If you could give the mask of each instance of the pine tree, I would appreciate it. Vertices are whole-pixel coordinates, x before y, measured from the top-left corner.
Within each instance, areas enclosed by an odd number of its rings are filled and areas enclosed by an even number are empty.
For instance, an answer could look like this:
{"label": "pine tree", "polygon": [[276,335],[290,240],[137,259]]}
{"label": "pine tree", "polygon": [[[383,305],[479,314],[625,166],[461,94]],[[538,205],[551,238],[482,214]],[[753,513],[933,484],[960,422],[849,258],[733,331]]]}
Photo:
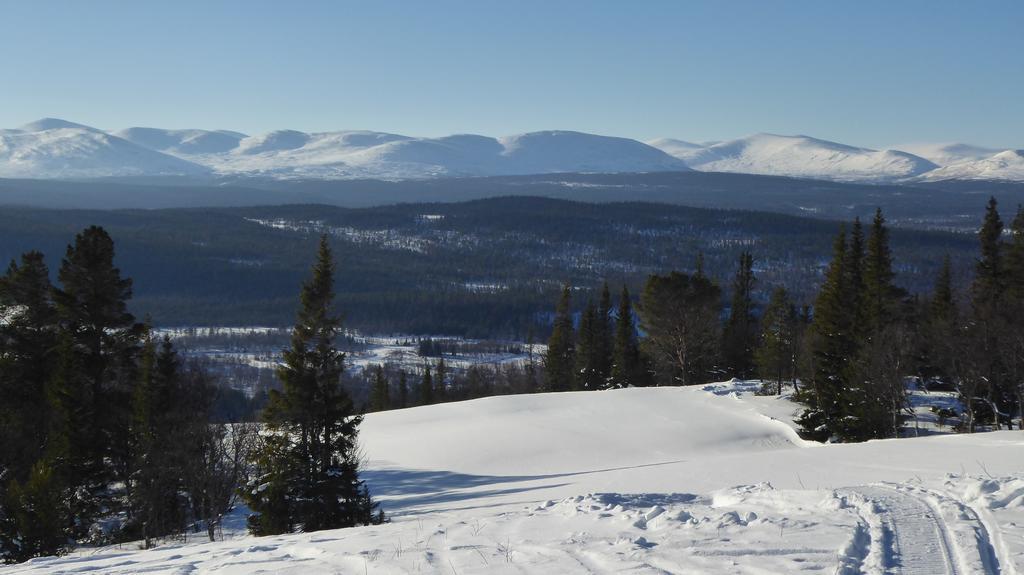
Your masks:
{"label": "pine tree", "polygon": [[422,380],[420,386],[420,401],[421,405],[429,405],[434,403],[434,386],[431,371],[431,367],[428,362],[425,366]]}
{"label": "pine tree", "polygon": [[597,308],[595,327],[595,352],[597,360],[597,368],[599,379],[603,386],[610,376],[613,362],[614,331],[612,320],[613,306],[608,282],[604,282]]}
{"label": "pine tree", "polygon": [[12,479],[0,494],[0,558],[15,563],[37,557],[63,554],[67,550],[68,540],[65,529],[70,519],[62,503],[64,494],[58,478],[50,467],[41,461],[33,466],[24,484]]}
{"label": "pine tree", "polygon": [[266,426],[265,446],[257,458],[258,476],[245,492],[247,502],[254,513],[249,518],[250,529],[256,534],[263,535],[300,530],[304,532],[372,523],[374,507],[363,483],[358,477],[357,434],[361,419],[340,383],[344,368],[344,354],[336,349],[335,341],[340,331],[340,319],[332,313],[334,266],[327,236],[322,236],[311,279],[303,285],[300,307],[290,346],[284,353],[284,363],[277,371],[283,389],[272,391],[263,416]]}
{"label": "pine tree", "polygon": [[723,358],[725,366],[734,377],[745,379],[752,377],[754,370],[754,352],[758,344],[757,320],[754,314],[754,305],[752,295],[755,279],[752,268],[753,258],[749,252],[743,252],[740,256],[738,269],[733,282],[730,312],[723,334]]}
{"label": "pine tree", "polygon": [[440,357],[436,366],[434,381],[435,389],[435,401],[439,403],[447,401],[448,387],[448,373],[447,366],[443,357]]}
{"label": "pine tree", "polygon": [[60,329],[72,336],[71,350],[77,357],[73,360],[76,370],[63,384],[85,387],[70,394],[88,403],[80,408],[79,427],[73,432],[82,436],[79,446],[83,451],[74,455],[87,462],[76,470],[82,475],[70,479],[78,489],[84,506],[94,509],[110,506],[117,492],[107,488],[114,480],[127,485],[133,461],[130,444],[131,406],[132,391],[135,381],[136,359],[144,329],[127,310],[127,302],[132,296],[132,280],[122,277],[114,262],[114,242],[102,227],[92,226],[76,235],[74,244],[68,247],[57,277],[62,287],[54,292]]}
{"label": "pine tree", "polygon": [[0,466],[7,480],[14,479],[26,481],[33,465],[41,456],[46,444],[46,422],[40,423],[40,417],[46,414],[46,385],[51,376],[57,335],[55,327],[56,317],[48,271],[41,252],[29,252],[21,256],[21,264],[12,261],[5,275],[0,280],[0,345],[0,401],[0,456]]}
{"label": "pine tree", "polygon": [[580,323],[576,340],[575,359],[576,363],[573,389],[580,390],[591,390],[598,389],[604,384],[600,371],[600,328],[597,309],[591,300],[587,305],[581,315]]}
{"label": "pine tree", "polygon": [[389,384],[382,365],[377,364],[374,369],[371,386],[369,411],[382,411],[390,409],[390,399]]}
{"label": "pine tree", "polygon": [[852,226],[846,253],[846,260],[845,264],[848,286],[847,300],[853,312],[851,317],[852,329],[856,335],[853,337],[859,337],[865,324],[864,320],[863,311],[865,252],[865,245],[863,227],[859,217],[855,217]]}
{"label": "pine tree", "polygon": [[399,373],[398,394],[398,408],[404,408],[408,407],[409,397],[409,391],[406,372],[403,368]]}
{"label": "pine tree", "polygon": [[158,347],[151,336],[146,338],[140,358],[139,378],[133,393],[132,449],[134,460],[130,492],[131,530],[137,531],[148,549],[151,539],[183,532],[188,518],[188,502],[182,495],[184,488],[182,479],[188,460],[197,455],[189,450],[194,447],[187,439],[187,432],[194,419],[198,418],[200,424],[205,424],[203,405],[197,405],[198,411],[185,409],[188,391],[181,387],[181,361],[166,335]]}
{"label": "pine tree", "polygon": [[1019,205],[1014,219],[1011,224],[1011,241],[1006,247],[1006,259],[1007,286],[1008,294],[1017,307],[1024,305],[1024,205]]}
{"label": "pine tree", "polygon": [[994,197],[989,199],[983,224],[979,234],[981,253],[975,269],[975,278],[972,287],[972,301],[976,308],[986,308],[984,312],[990,312],[992,308],[998,304],[1006,284],[1006,277],[1004,268],[1002,235],[1004,226],[999,214],[997,202]]}
{"label": "pine tree", "polygon": [[548,347],[544,360],[547,391],[567,391],[573,388],[575,379],[574,374],[575,367],[573,322],[570,310],[571,298],[571,288],[567,283],[563,288],[561,297],[557,308],[552,333],[548,342]]}
{"label": "pine tree", "polygon": [[863,297],[861,303],[863,308],[862,316],[867,332],[878,332],[895,319],[899,300],[903,293],[892,283],[895,276],[892,267],[892,257],[889,245],[889,235],[880,207],[876,212],[868,240],[863,272]]}
{"label": "pine tree", "polygon": [[797,348],[797,311],[784,287],[779,286],[773,290],[762,320],[761,344],[755,355],[755,360],[762,378],[776,381],[776,393],[781,395],[784,381],[794,376]]}
{"label": "pine tree", "polygon": [[621,388],[633,386],[643,386],[649,383],[643,370],[637,338],[631,298],[625,284],[621,293],[616,316],[612,366],[608,386]]}

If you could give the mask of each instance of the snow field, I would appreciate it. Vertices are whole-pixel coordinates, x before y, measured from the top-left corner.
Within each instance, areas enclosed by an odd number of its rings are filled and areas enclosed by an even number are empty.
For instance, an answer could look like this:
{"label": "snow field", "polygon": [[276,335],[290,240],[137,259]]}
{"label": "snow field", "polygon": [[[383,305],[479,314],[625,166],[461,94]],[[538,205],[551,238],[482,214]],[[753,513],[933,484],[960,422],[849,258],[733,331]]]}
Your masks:
{"label": "snow field", "polygon": [[[80,551],[63,558],[41,559],[7,569],[11,573],[205,573],[216,574],[457,573],[875,573],[1021,573],[1024,563],[1024,436],[1016,431],[885,440],[853,445],[824,445],[802,442],[790,424],[797,407],[785,398],[752,395],[759,383],[729,382],[698,388],[655,388],[488,398],[367,415],[360,436],[367,462],[364,478],[393,521],[387,525],[258,538],[235,532],[236,538],[214,543],[167,544],[149,552],[123,547]],[[242,509],[233,522],[239,528]]]}

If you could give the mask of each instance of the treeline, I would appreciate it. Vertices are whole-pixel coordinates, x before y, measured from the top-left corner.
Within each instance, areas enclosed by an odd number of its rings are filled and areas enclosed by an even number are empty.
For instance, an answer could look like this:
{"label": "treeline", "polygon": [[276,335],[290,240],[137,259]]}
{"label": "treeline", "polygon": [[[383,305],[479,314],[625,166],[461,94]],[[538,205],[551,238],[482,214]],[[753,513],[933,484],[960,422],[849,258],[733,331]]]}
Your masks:
{"label": "treeline", "polygon": [[[690,265],[699,250],[705,254],[705,274],[720,281],[730,276],[741,250],[756,251],[760,281],[785,284],[796,299],[808,299],[814,292],[819,263],[827,258],[834,225],[827,221],[765,213],[702,209],[647,203],[590,204],[521,196],[450,204],[407,204],[355,210],[313,205],[193,210],[111,211],[8,209],[0,211],[0,259],[5,261],[33,248],[59,260],[68,238],[87,224],[100,224],[118,239],[118,266],[137,281],[129,309],[138,317],[152,316],[155,325],[290,326],[293,299],[313,255],[318,231],[330,232],[333,250],[348,272],[338,277],[337,303],[346,313],[346,326],[368,333],[442,334],[480,339],[524,339],[531,329],[539,336],[547,337],[545,313],[562,283],[599,288],[605,278],[638,294],[647,275]],[[912,290],[926,292],[943,253],[949,253],[955,266],[966,266],[973,248],[969,235],[893,229],[893,242],[902,252],[901,283]],[[282,229],[256,222],[277,222],[297,229]],[[391,239],[366,243],[379,235]],[[424,220],[425,213],[444,218]]]}
{"label": "treeline", "polygon": [[648,277],[635,307],[626,287],[614,307],[606,283],[597,302],[589,300],[578,315],[572,312],[573,287],[566,285],[558,304],[544,362],[544,391],[569,391],[652,385],[695,385],[728,378],[764,378],[766,392],[781,393],[785,382],[792,382],[797,400],[807,405],[799,420],[804,437],[818,440],[857,441],[898,435],[908,408],[905,377],[916,376],[925,383],[946,383],[959,391],[963,402],[962,429],[973,432],[980,424],[1009,427],[1015,414],[1024,426],[1024,280],[1024,210],[1019,209],[1006,238],[995,200],[991,199],[979,234],[980,250],[969,291],[957,298],[950,259],[945,258],[930,295],[911,294],[895,283],[896,273],[885,220],[878,209],[866,235],[859,218],[848,229],[843,224],[833,243],[833,255],[811,304],[798,305],[783,285],[766,290],[770,295],[758,298],[753,254],[740,254],[726,307],[721,287],[706,275],[700,255],[691,274],[676,272]]}
{"label": "treeline", "polygon": [[381,411],[501,395],[541,392],[544,373],[541,358],[533,354],[532,347],[527,346],[525,361],[488,365],[474,364],[458,371],[452,370],[442,355],[436,362],[426,360],[419,369],[412,370],[388,364],[377,364],[364,369],[358,388],[367,391],[361,399],[367,412]]}
{"label": "treeline", "polygon": [[214,540],[223,517],[240,494],[252,510],[248,527],[259,535],[349,526],[384,521],[358,475],[357,430],[361,418],[340,382],[345,354],[336,348],[341,322],[333,312],[333,262],[324,237],[312,277],[303,287],[297,322],[277,375],[282,389],[272,390],[262,416],[264,425],[214,423],[223,417],[217,401],[217,389],[203,363],[183,361],[168,336],[160,339],[126,310],[133,283],[114,266],[114,243],[104,229],[93,225],[77,235],[61,263],[55,287],[41,253],[30,250],[12,263],[0,281],[0,505],[0,561],[13,562],[62,553],[77,545],[142,540],[147,548],[153,541],[203,531]]}

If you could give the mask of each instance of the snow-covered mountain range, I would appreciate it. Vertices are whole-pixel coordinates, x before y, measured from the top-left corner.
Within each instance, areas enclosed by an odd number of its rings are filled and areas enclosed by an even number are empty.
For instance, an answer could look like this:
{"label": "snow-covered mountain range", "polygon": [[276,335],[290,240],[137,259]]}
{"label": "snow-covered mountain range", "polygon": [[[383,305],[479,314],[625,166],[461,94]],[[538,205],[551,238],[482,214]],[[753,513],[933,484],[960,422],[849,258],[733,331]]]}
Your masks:
{"label": "snow-covered mountain range", "polygon": [[466,133],[432,139],[369,131],[305,132],[282,130],[253,136],[226,130],[170,130],[140,127],[108,131],[49,117],[15,129],[0,129],[0,177],[51,179],[170,175],[340,179],[363,178],[390,179],[538,174],[566,172],[618,173],[692,170],[760,174],[860,182],[905,182],[949,179],[1024,180],[1024,151],[988,149],[964,144],[919,144],[879,151],[803,136],[757,134],[731,141],[698,143],[666,138],[647,142],[568,131],[543,131],[497,138]]}

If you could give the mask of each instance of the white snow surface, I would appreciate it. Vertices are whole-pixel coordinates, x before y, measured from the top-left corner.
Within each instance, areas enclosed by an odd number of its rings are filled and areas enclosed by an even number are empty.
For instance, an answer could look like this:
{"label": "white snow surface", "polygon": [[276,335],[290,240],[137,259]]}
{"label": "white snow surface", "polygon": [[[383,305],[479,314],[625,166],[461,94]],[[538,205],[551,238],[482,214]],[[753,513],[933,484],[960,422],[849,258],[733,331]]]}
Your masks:
{"label": "white snow surface", "polygon": [[964,180],[997,180],[1024,181],[1024,150],[1006,150],[981,159],[958,162],[930,172],[924,175],[922,179],[933,180],[959,179]]}
{"label": "white snow surface", "polygon": [[370,178],[391,179],[451,176],[477,176],[580,172],[644,172],[688,169],[685,163],[655,148],[634,140],[567,131],[544,131],[498,138],[468,134],[423,138],[371,131],[347,131],[308,133],[292,130],[282,130],[251,136],[230,131],[172,130],[136,127],[120,131],[116,135],[140,146],[196,164],[222,175],[253,175],[280,178]]}
{"label": "white snow surface", "polygon": [[851,181],[881,182],[908,179],[938,168],[937,164],[918,156],[898,150],[876,150],[861,148],[800,135],[792,136],[760,133],[703,147],[681,147],[674,143],[652,143],[684,161],[692,168],[703,171],[731,172]]}
{"label": "white snow surface", "polygon": [[0,130],[0,177],[15,178],[88,178],[118,176],[161,175],[196,175],[209,172],[207,168],[186,160],[158,152],[96,129],[56,119],[44,119],[15,130]]}
{"label": "white snow surface", "polygon": [[1021,573],[1024,568],[1024,438],[1020,431],[876,441],[852,445],[819,445],[799,440],[790,421],[798,407],[785,397],[753,396],[754,385],[732,382],[696,388],[656,388],[498,397],[370,414],[361,428],[361,444],[368,460],[363,477],[392,520],[386,525],[257,538],[239,532],[241,510],[233,517],[223,542],[168,542],[148,552],[128,546],[83,550],[61,558],[45,558],[6,568],[9,573],[301,574],[372,573],[799,573]]}
{"label": "white snow surface", "polygon": [[982,159],[998,153],[999,149],[985,147],[962,143],[913,143],[897,146],[896,148],[924,158],[940,166],[947,166],[957,163]]}

